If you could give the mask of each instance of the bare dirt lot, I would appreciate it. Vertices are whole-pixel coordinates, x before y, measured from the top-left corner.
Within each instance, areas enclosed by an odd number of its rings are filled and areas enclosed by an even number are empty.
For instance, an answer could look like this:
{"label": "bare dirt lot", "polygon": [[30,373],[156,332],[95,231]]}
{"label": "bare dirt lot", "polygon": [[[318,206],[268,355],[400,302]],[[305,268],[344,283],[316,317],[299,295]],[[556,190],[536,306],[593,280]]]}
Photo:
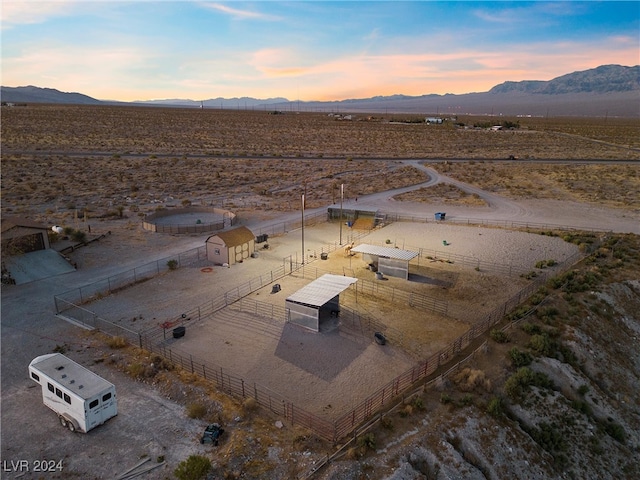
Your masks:
{"label": "bare dirt lot", "polygon": [[[276,314],[268,317],[230,307],[212,317],[189,325],[185,339],[167,339],[167,347],[200,363],[205,362],[245,380],[248,385],[256,383],[278,393],[309,412],[330,417],[341,415],[412,366],[414,362],[432,355],[461,335],[488,312],[508,299],[529,283],[519,273],[536,270],[535,263],[552,259],[559,264],[578,251],[578,247],[558,238],[529,233],[441,224],[414,224],[402,222],[376,230],[357,242],[383,245],[392,238],[395,246],[424,252],[410,264],[410,280],[388,277],[383,281],[377,280],[360,254],[346,255],[341,248],[330,253],[327,260],[313,258],[303,270],[278,280],[281,291],[273,295],[270,283],[245,298],[261,304],[260,311],[268,311],[267,305],[274,305]],[[301,239],[299,230],[269,240],[270,248],[240,264],[203,270],[200,265],[171,272],[83,306],[104,318],[136,331],[142,331],[178,317],[180,313],[222,298],[235,279],[261,276],[282,265],[284,255],[295,251]],[[360,278],[359,289],[349,288],[339,296],[346,313],[335,324],[322,326],[319,334],[286,323],[283,313],[286,298],[325,272]],[[339,224],[320,224],[305,230],[306,244],[310,252],[326,251],[337,241]],[[393,300],[393,289],[424,294],[449,304],[447,316]],[[346,311],[372,319],[398,333],[403,342],[380,347],[360,321],[354,324]],[[437,261],[449,255],[458,255],[510,267],[512,274],[478,271],[471,266],[456,265],[455,261]],[[449,239],[445,248],[441,238]]]}

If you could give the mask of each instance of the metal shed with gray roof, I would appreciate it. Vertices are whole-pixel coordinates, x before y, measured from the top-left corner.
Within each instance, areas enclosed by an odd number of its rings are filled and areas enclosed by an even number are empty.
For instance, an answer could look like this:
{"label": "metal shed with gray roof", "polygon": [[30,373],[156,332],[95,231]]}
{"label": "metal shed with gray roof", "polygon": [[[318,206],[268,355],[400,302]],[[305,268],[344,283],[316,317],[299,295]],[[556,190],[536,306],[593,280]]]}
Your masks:
{"label": "metal shed with gray roof", "polygon": [[352,284],[357,282],[357,278],[330,274],[325,274],[289,296],[285,302],[288,321],[319,333],[321,321],[339,315],[339,295]]}
{"label": "metal shed with gray roof", "polygon": [[401,278],[408,280],[409,270],[409,262],[420,253],[411,251],[388,247],[366,244],[362,244],[351,249],[351,253],[363,253],[363,259],[366,263],[374,265],[376,269],[384,275]]}

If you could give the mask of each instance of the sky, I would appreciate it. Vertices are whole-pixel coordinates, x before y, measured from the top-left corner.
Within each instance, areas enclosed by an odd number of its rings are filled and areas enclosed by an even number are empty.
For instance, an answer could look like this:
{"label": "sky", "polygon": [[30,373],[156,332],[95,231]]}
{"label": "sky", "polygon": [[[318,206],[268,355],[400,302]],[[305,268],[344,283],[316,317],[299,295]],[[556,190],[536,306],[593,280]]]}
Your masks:
{"label": "sky", "polygon": [[504,81],[543,80],[608,64],[631,66],[640,64],[640,1],[445,1],[323,1],[234,1],[230,2],[145,0],[127,1],[1,0],[1,81],[3,86],[35,86],[82,93],[101,100],[204,99],[246,97],[264,99],[276,97],[306,101],[325,101],[399,94],[412,95],[483,92]]}

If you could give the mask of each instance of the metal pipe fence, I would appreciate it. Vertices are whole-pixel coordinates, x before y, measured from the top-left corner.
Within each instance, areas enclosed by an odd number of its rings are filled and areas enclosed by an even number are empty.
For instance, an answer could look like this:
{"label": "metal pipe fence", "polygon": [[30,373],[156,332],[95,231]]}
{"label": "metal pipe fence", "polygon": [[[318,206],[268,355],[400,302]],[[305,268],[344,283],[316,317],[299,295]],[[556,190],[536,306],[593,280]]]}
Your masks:
{"label": "metal pipe fence", "polygon": [[527,222],[512,220],[505,220],[483,219],[459,217],[449,217],[445,220],[437,220],[431,217],[417,216],[407,215],[395,212],[385,212],[381,211],[377,212],[386,223],[399,222],[424,223],[450,223],[462,225],[470,225],[518,229],[533,229],[543,231],[549,231],[554,230],[569,231],[600,232],[600,230],[592,229],[587,227],[563,225],[559,224],[532,222]]}
{"label": "metal pipe fence", "polygon": [[[283,417],[293,425],[299,425],[308,429],[320,437],[335,443],[354,432],[365,422],[392,405],[409,390],[423,383],[425,379],[458,355],[476,339],[502,320],[506,315],[534,293],[550,277],[569,269],[582,255],[578,252],[561,263],[553,272],[545,272],[534,279],[529,285],[477,322],[466,332],[440,351],[421,361],[379,389],[348,412],[331,422],[296,406],[281,395],[255,382],[248,382],[210,363],[194,357],[189,353],[170,347],[165,341],[167,328],[155,327],[144,332],[137,333],[103,319],[86,309],[75,304],[72,299],[61,296],[56,297],[56,311],[90,328],[98,329],[110,335],[123,336],[132,343],[164,357],[173,364],[213,382],[220,391],[243,399],[251,397],[263,408]],[[233,303],[241,310],[245,309],[259,315],[270,315],[274,319],[284,312],[246,299],[243,303],[238,300],[266,284],[300,269],[305,276],[306,270],[317,277],[319,269],[309,269],[290,262],[291,267],[287,271],[286,263],[281,269],[253,280],[228,292],[220,299],[215,299],[184,313],[174,321],[186,323],[207,318]],[[373,319],[360,316],[354,311],[340,319],[351,322],[351,328],[370,331],[384,331],[391,341],[402,344],[403,336]],[[448,370],[445,374],[460,366],[460,361],[453,368]],[[84,291],[79,288],[81,300]]]}

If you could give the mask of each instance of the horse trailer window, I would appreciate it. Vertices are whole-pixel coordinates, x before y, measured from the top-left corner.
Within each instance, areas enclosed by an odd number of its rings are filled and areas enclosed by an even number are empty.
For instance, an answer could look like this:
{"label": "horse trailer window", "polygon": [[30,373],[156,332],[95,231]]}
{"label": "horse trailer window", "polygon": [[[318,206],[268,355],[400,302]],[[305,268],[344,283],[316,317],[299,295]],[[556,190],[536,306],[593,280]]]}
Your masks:
{"label": "horse trailer window", "polygon": [[71,400],[69,395],[65,393],[63,396],[64,397],[64,401],[69,404],[71,404]]}
{"label": "horse trailer window", "polygon": [[92,409],[99,405],[99,401],[100,400],[96,399],[89,404],[89,408]]}
{"label": "horse trailer window", "polygon": [[38,382],[39,382],[40,378],[39,377],[36,373],[32,372],[31,371],[31,375],[34,380]]}
{"label": "horse trailer window", "polygon": [[102,401],[105,402],[110,399],[112,395],[111,394],[110,392],[106,394],[102,397]]}
{"label": "horse trailer window", "polygon": [[55,392],[54,386],[50,383],[48,383],[48,390],[53,393]]}
{"label": "horse trailer window", "polygon": [[62,398],[62,393],[60,389],[56,388],[55,390],[56,396],[59,396],[57,397]]}

